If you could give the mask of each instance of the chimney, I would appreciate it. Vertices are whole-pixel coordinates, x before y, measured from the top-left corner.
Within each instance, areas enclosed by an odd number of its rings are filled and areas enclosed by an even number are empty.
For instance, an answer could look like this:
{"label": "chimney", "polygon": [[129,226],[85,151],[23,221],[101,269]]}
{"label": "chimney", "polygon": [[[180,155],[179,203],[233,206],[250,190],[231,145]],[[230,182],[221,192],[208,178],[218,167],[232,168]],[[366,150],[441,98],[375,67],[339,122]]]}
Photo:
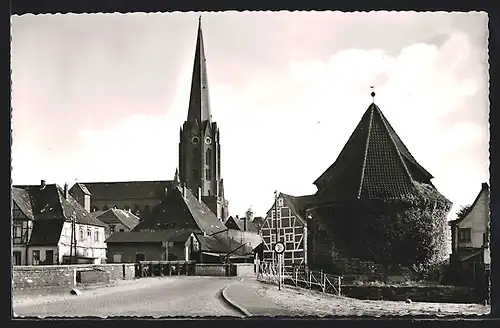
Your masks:
{"label": "chimney", "polygon": [[201,202],[202,200],[202,191],[201,187],[198,187],[198,201]]}
{"label": "chimney", "polygon": [[44,189],[46,185],[46,181],[45,180],[41,180],[40,189],[44,190],[42,189]]}
{"label": "chimney", "polygon": [[68,185],[66,182],[64,185],[64,198],[67,199],[68,199]]}
{"label": "chimney", "polygon": [[248,218],[246,216],[244,219],[244,231],[247,231],[247,222]]}

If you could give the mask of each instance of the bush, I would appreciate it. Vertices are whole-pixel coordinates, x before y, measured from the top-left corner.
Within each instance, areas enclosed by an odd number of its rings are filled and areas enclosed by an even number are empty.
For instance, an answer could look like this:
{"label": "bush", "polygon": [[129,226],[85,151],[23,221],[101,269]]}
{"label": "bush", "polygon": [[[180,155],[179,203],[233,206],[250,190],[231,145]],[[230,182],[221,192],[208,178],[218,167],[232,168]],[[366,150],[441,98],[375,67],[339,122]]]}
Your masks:
{"label": "bush", "polygon": [[321,222],[327,229],[330,240],[335,242],[335,246],[348,251],[350,256],[384,265],[401,265],[412,269],[421,277],[434,278],[441,269],[437,269],[447,257],[446,248],[446,231],[448,227],[446,217],[451,207],[451,203],[444,198],[440,199],[434,199],[409,198],[397,201],[388,200],[345,202],[332,207],[317,210]]}

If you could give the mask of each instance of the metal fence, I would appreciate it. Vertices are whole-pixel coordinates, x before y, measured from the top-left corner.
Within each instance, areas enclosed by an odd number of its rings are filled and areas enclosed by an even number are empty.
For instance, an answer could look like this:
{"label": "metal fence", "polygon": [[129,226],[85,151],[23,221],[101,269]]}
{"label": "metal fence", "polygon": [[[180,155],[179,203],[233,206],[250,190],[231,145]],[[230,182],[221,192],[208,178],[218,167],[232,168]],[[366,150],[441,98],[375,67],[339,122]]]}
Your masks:
{"label": "metal fence", "polygon": [[[316,289],[326,293],[341,295],[341,289],[342,277],[335,275],[325,273],[321,271],[313,271],[304,266],[293,266],[291,267],[283,267],[281,277],[283,284],[293,285],[299,287],[311,289]],[[264,261],[259,264],[259,270],[257,276],[258,280],[270,282],[278,285],[280,276],[278,270],[278,264],[271,262]]]}
{"label": "metal fence", "polygon": [[135,273],[136,277],[166,276],[175,275],[195,275],[195,261],[141,261],[135,265]]}

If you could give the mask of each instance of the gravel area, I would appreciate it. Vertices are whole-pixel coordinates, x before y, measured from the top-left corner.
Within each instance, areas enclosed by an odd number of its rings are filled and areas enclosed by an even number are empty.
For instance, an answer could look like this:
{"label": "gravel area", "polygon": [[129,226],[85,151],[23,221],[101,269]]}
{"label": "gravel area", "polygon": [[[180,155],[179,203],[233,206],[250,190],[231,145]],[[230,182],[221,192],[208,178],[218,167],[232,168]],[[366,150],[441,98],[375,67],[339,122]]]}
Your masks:
{"label": "gravel area", "polygon": [[57,293],[38,296],[13,296],[13,308],[17,316],[44,317],[74,317],[95,316],[99,317],[120,316],[158,317],[179,316],[241,316],[238,312],[226,304],[222,299],[220,293],[222,288],[238,280],[231,278],[207,277],[182,277],[145,278],[134,280],[118,282],[113,286],[84,290],[80,296],[69,295],[70,288],[66,294]]}
{"label": "gravel area", "polygon": [[476,304],[435,303],[417,302],[408,303],[404,302],[382,301],[361,300],[338,296],[331,295],[305,289],[293,288],[286,287],[279,292],[277,286],[261,283],[261,285],[257,292],[261,297],[265,297],[271,300],[280,307],[288,309],[298,316],[304,316],[308,315],[319,316],[327,316],[331,315],[340,316],[416,316],[420,315],[445,316],[484,315],[490,313],[490,307]]}

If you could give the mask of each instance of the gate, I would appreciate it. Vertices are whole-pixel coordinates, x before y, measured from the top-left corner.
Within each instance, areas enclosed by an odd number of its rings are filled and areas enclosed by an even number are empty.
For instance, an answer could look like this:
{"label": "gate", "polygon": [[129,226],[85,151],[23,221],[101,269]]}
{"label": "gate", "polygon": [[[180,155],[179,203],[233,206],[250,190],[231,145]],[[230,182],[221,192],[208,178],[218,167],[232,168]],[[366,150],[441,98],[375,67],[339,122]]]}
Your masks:
{"label": "gate", "polygon": [[[293,285],[298,287],[319,290],[325,293],[330,293],[332,294],[341,295],[341,289],[342,277],[340,276],[325,273],[322,271],[316,271],[310,270],[305,266],[295,266],[291,267],[283,267],[281,277],[283,284]],[[259,266],[259,270],[257,275],[257,279],[275,284],[279,284],[279,275],[277,263],[274,263],[266,261],[262,261]]]}

